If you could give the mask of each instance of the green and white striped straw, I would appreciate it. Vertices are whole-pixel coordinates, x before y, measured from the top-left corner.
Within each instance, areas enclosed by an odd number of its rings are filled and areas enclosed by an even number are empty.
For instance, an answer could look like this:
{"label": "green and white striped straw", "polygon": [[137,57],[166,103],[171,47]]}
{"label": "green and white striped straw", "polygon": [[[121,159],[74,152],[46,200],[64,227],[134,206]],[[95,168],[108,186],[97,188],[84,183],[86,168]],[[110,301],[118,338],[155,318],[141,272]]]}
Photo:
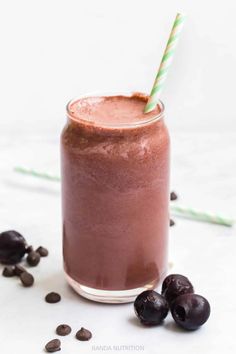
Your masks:
{"label": "green and white striped straw", "polygon": [[[226,226],[233,226],[235,222],[233,219],[219,215],[213,214],[208,212],[202,211],[197,210],[189,207],[185,207],[171,204],[170,207],[170,211],[172,215],[175,215],[192,219],[193,220],[203,221],[205,222],[218,224]],[[46,173],[37,171],[32,169],[28,169],[23,167],[16,167],[15,166],[14,171],[22,174],[56,182],[60,182],[60,177]]]}
{"label": "green and white striped straw", "polygon": [[211,223],[218,224],[231,227],[232,226],[233,226],[235,222],[232,218],[224,217],[220,215],[203,211],[198,210],[188,207],[186,207],[178,205],[172,205],[171,203],[170,210],[171,214],[174,215],[183,217],[195,220]]}
{"label": "green and white striped straw", "polygon": [[176,16],[169,38],[166,47],[160,64],[159,69],[154,82],[153,87],[151,92],[147,103],[145,107],[144,112],[145,113],[151,112],[155,108],[157,104],[165,81],[169,70],[180,35],[184,23],[185,17],[184,15],[178,13]]}
{"label": "green and white striped straw", "polygon": [[40,172],[33,169],[28,169],[23,167],[17,166],[18,167],[14,167],[14,171],[25,175],[29,175],[35,177],[52,181],[60,182],[60,177],[43,172]]}

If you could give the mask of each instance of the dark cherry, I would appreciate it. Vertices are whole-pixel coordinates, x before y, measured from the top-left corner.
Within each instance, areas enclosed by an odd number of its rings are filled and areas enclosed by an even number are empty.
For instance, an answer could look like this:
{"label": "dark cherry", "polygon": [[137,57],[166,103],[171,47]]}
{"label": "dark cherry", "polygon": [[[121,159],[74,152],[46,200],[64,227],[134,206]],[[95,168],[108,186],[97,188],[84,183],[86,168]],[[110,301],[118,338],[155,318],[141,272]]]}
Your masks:
{"label": "dark cherry", "polygon": [[0,262],[4,263],[5,264],[15,264],[21,261],[26,252],[26,242],[23,236],[19,233],[13,230],[11,230],[0,233]]}
{"label": "dark cherry", "polygon": [[134,303],[134,306],[135,312],[142,324],[147,325],[158,325],[164,320],[168,313],[169,309],[168,303],[165,298],[156,292],[152,290],[147,290],[138,295]]}
{"label": "dark cherry", "polygon": [[198,328],[204,324],[208,319],[210,315],[210,305],[206,298],[202,296],[194,294],[185,294],[180,296],[172,303],[171,308],[171,313],[176,323],[183,328],[187,330],[194,330]]}
{"label": "dark cherry", "polygon": [[193,293],[194,291],[193,285],[191,283],[188,279],[188,278],[182,275],[178,274],[171,274],[165,278],[162,285],[162,289],[161,293],[165,298],[168,302],[170,304],[179,296],[183,294]]}

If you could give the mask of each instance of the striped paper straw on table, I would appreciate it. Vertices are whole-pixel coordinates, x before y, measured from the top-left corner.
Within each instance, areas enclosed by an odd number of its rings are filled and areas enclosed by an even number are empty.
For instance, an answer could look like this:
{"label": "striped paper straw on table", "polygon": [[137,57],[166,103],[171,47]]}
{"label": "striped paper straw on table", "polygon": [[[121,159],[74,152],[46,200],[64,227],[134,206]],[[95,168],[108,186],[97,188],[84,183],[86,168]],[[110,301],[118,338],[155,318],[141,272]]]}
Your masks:
{"label": "striped paper straw on table", "polygon": [[158,72],[155,79],[152,90],[149,97],[148,101],[145,107],[144,112],[145,113],[151,112],[156,106],[158,102],[160,95],[162,89],[172,62],[175,50],[178,42],[185,18],[184,15],[178,13],[175,19],[168,41],[161,61]]}
{"label": "striped paper straw on table", "polygon": [[230,227],[234,225],[235,221],[234,219],[230,218],[220,215],[208,212],[197,210],[190,207],[188,207],[177,205],[172,205],[171,203],[170,210],[171,214],[174,215],[183,217],[188,218],[194,220],[202,221],[210,223],[218,224]]}
{"label": "striped paper straw on table", "polygon": [[[226,226],[232,226],[236,222],[233,219],[219,215],[207,212],[194,209],[193,208],[176,205],[177,204],[173,205],[171,202],[170,207],[170,211],[172,215],[174,215],[188,218],[194,220],[202,221],[210,223],[214,223]],[[18,167],[13,168],[15,172],[34,177],[51,181],[58,182],[61,180],[59,176],[53,175],[43,172],[37,171],[33,169],[29,169],[22,167]]]}
{"label": "striped paper straw on table", "polygon": [[60,182],[60,177],[58,176],[53,175],[43,172],[37,171],[33,169],[29,169],[22,167],[18,166],[14,168],[14,171],[25,175],[29,175],[35,177],[52,181]]}

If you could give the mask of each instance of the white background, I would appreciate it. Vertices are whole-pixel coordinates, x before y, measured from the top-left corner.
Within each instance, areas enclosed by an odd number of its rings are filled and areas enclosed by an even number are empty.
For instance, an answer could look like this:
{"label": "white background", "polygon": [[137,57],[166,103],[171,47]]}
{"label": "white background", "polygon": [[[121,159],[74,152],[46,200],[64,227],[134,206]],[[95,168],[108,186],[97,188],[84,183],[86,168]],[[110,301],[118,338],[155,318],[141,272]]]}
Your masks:
{"label": "white background", "polygon": [[[41,354],[46,341],[55,337],[54,330],[58,324],[65,322],[73,326],[73,335],[62,340],[62,353],[96,353],[92,346],[144,345],[144,354],[155,353],[198,354],[202,352],[209,354],[231,353],[235,351],[235,320],[236,302],[234,296],[236,289],[234,270],[236,266],[235,251],[236,244],[235,229],[176,218],[177,225],[170,232],[170,251],[169,260],[174,264],[170,271],[186,274],[191,278],[198,292],[206,296],[211,303],[212,313],[209,322],[199,332],[187,333],[177,329],[169,317],[163,327],[147,329],[141,327],[135,319],[132,305],[114,306],[93,304],[78,297],[66,286],[62,271],[60,185],[15,174],[12,169],[15,165],[20,165],[52,173],[59,174],[59,135],[65,120],[65,104],[73,97],[90,91],[139,90],[149,92],[177,10],[187,13],[188,17],[162,97],[166,105],[166,120],[172,137],[172,167],[171,188],[176,190],[180,196],[179,203],[232,216],[236,216],[236,132],[235,97],[236,26],[235,22],[236,4],[233,0],[218,1],[128,0],[101,0],[97,1],[47,0],[7,0],[0,3],[0,230],[15,229],[23,233],[29,242],[36,246],[43,244],[50,249],[50,257],[43,259],[38,267],[32,270],[36,283],[32,289],[23,289],[17,279],[0,278],[0,353]],[[82,326],[87,327],[93,332],[93,339],[87,343],[79,343],[73,338],[75,331]],[[46,293],[53,290],[61,292],[63,301],[56,305],[48,305],[43,300]],[[106,354],[118,352],[113,349]]]}
{"label": "white background", "polygon": [[236,48],[235,41],[236,35],[235,14],[236,6],[234,0],[219,1],[167,0],[163,1],[153,0],[85,0],[20,0],[1,1],[0,22],[1,45],[0,90],[1,95],[0,114],[1,118],[0,131],[6,134],[35,132],[58,133],[63,123],[65,105],[69,99],[77,95],[96,90],[139,90],[149,92],[167,40],[172,23],[177,11],[187,13],[188,19],[162,97],[167,107],[168,119],[172,127],[181,130],[235,130],[235,75]]}

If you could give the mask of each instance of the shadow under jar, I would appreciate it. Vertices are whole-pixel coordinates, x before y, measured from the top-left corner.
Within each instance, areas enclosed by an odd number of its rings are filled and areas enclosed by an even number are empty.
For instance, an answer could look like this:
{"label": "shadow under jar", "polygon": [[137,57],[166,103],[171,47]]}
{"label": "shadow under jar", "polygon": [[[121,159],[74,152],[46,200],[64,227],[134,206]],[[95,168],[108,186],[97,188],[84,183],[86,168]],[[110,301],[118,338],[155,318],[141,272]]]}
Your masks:
{"label": "shadow under jar", "polygon": [[107,94],[99,96],[83,96],[68,103],[67,110],[67,123],[63,130],[61,137],[63,226],[63,244],[64,268],[68,282],[80,295],[95,301],[113,303],[130,302],[142,291],[155,288],[166,273],[167,265],[167,251],[169,220],[169,135],[163,119],[164,107],[161,100],[154,111],[144,115],[143,110],[147,101],[147,96],[140,93],[130,94]]}

